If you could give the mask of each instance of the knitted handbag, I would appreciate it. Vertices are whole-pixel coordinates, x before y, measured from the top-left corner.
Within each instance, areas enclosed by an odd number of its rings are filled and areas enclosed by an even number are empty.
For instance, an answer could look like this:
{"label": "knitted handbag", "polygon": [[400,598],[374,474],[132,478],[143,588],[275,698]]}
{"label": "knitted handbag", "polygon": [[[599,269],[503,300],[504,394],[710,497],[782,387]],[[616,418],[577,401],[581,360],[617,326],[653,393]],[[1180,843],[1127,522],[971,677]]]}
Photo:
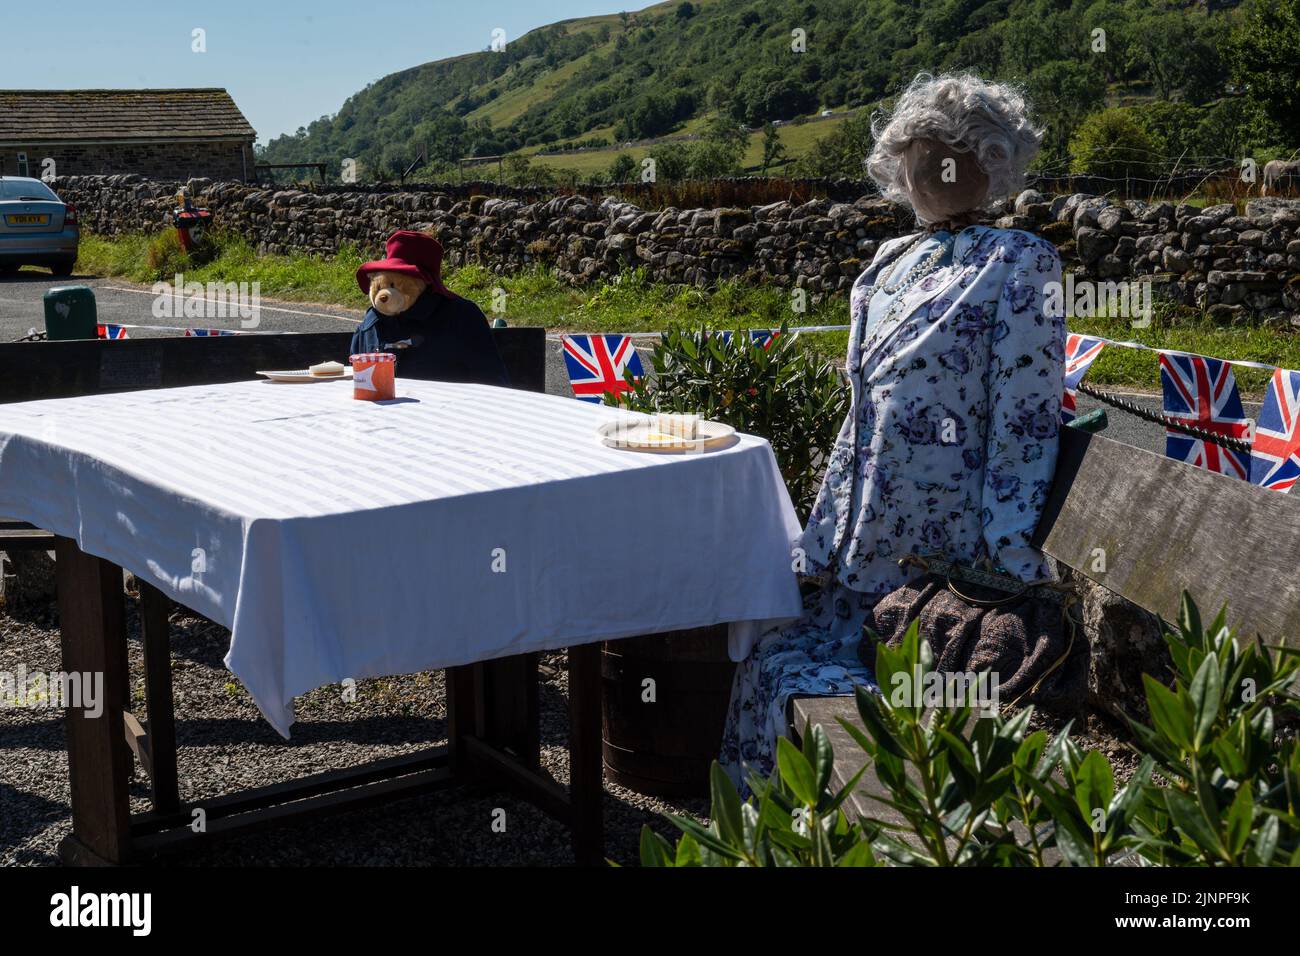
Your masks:
{"label": "knitted handbag", "polygon": [[874,669],[877,642],[897,646],[914,620],[919,620],[919,632],[933,651],[935,671],[944,674],[990,672],[990,686],[996,687],[996,702],[1014,705],[1027,702],[1059,714],[1076,715],[1083,712],[1087,696],[1088,641],[1079,637],[1081,623],[1071,611],[1079,601],[1069,588],[1052,582],[1028,585],[996,570],[969,567],[944,560],[941,555],[909,555],[898,563],[922,573],[882,599],[869,611],[858,653],[863,663]]}

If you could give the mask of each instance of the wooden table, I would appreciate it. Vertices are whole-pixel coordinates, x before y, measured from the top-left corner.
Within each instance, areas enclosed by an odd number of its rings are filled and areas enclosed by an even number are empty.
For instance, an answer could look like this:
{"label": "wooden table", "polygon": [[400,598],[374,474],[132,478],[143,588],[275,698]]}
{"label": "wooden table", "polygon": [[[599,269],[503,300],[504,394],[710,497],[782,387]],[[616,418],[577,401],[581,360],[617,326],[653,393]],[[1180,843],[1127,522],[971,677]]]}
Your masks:
{"label": "wooden table", "polygon": [[[485,780],[505,785],[569,826],[575,859],[581,865],[599,865],[604,855],[600,731],[599,643],[569,648],[570,786],[567,791],[540,768],[537,654],[527,654],[447,670],[448,743],[444,746],[190,803],[180,800],[168,626],[172,601],[147,582],[140,585],[148,723],[131,714],[122,568],[86,553],[70,538],[56,537],[58,600],[64,672],[103,672],[104,706],[98,718],[70,706],[66,718],[74,831],[59,845],[63,861],[76,865],[112,865],[144,862],[161,854],[192,849],[222,837],[245,833],[282,822],[401,799],[455,785]],[[150,779],[152,811],[130,814],[127,788],[133,760],[138,758]],[[198,809],[206,816],[202,833],[191,830]]]}
{"label": "wooden table", "polygon": [[[175,721],[171,690],[168,620],[172,599],[140,578],[148,723],[131,714],[122,569],[84,551],[68,537],[34,543],[41,536],[25,523],[36,516],[15,511],[0,536],[24,546],[55,547],[65,671],[102,672],[108,701],[100,719],[72,711],[67,718],[74,833],[62,845],[65,860],[83,863],[128,863],[272,824],[278,820],[377,803],[468,781],[496,782],[515,789],[570,827],[577,861],[592,864],[602,859],[599,642],[611,634],[582,638],[559,632],[555,642],[591,642],[570,648],[571,786],[566,790],[539,770],[537,653],[454,666],[447,671],[448,742],[445,747],[191,803],[181,801],[177,777]],[[246,381],[260,368],[301,368],[325,355],[346,355],[348,333],[305,334],[0,345],[8,372],[0,383],[0,403]],[[524,391],[542,391],[545,379],[544,331],[538,328],[493,329],[493,336],[514,383]],[[742,614],[717,612],[717,619],[762,619],[787,613],[773,580],[785,578],[786,530],[781,515],[768,515],[765,534],[780,541],[781,558],[753,594],[765,596]],[[152,809],[132,816],[126,789],[137,758],[150,778]],[[79,517],[47,527],[68,536],[80,524],[90,536],[78,538],[99,554],[116,554],[102,538],[103,523]],[[746,593],[741,584],[757,579],[738,562],[722,570],[736,578],[713,590],[723,595]],[[189,828],[196,810],[203,809],[207,828],[196,834]],[[758,527],[751,511],[737,505],[749,532]],[[749,475],[780,485],[774,462],[767,474]],[[797,606],[798,593],[790,580],[790,607]],[[429,665],[446,666],[474,658],[469,656]],[[764,553],[756,546],[744,549],[748,555]]]}
{"label": "wooden table", "polygon": [[[64,671],[102,671],[108,700],[98,720],[70,710],[67,719],[74,831],[61,845],[62,858],[71,863],[129,863],[273,824],[279,820],[379,803],[471,780],[493,779],[512,787],[570,826],[575,856],[580,863],[598,863],[603,856],[598,644],[570,650],[571,786],[568,792],[539,771],[537,655],[531,654],[448,670],[448,742],[447,746],[193,803],[183,803],[179,793],[168,628],[171,600],[149,584],[140,581],[148,724],[131,714],[122,571],[115,564],[84,553],[72,539],[51,537],[23,522],[0,520],[2,550],[55,547]],[[102,392],[247,380],[260,368],[303,368],[324,356],[347,354],[350,332],[0,345],[6,375],[0,382],[0,403]],[[541,392],[545,386],[545,342],[542,328],[493,329],[493,338],[517,388]],[[131,816],[126,787],[136,758],[150,779],[152,810]],[[199,807],[207,813],[206,833],[192,833],[190,825]]]}

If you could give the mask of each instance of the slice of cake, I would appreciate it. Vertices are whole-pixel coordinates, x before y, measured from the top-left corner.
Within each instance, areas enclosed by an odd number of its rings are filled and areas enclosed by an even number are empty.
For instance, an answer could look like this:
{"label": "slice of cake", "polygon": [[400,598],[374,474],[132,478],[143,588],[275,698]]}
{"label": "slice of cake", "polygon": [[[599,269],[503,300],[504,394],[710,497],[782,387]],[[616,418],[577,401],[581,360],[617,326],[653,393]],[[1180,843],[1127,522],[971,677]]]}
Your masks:
{"label": "slice of cake", "polygon": [[700,419],[699,414],[675,413],[657,413],[655,424],[656,431],[682,439],[693,440],[697,439]]}
{"label": "slice of cake", "polygon": [[345,370],[345,366],[336,361],[329,361],[310,366],[308,372],[315,377],[328,377],[337,376],[343,374]]}

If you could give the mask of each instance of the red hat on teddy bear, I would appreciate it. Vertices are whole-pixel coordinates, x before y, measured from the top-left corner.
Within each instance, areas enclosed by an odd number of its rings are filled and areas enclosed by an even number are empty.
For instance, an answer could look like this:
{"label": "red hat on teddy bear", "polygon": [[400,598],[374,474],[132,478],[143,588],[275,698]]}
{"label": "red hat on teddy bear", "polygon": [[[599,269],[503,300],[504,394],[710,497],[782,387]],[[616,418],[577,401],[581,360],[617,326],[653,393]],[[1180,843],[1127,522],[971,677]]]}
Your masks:
{"label": "red hat on teddy bear", "polygon": [[455,295],[442,284],[440,270],[443,248],[437,239],[427,234],[413,231],[402,230],[394,233],[386,242],[386,258],[365,263],[357,270],[356,277],[362,292],[368,295],[370,290],[370,273],[381,271],[397,272],[421,278],[440,294],[453,299]]}

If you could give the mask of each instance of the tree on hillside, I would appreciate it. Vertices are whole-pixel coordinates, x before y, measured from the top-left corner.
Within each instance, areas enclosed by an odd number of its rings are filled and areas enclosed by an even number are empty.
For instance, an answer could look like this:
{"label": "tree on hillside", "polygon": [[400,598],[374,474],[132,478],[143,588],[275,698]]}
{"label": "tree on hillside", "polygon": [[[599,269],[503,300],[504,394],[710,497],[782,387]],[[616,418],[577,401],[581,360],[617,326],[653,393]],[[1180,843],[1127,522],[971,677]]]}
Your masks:
{"label": "tree on hillside", "polygon": [[672,93],[655,91],[642,96],[616,126],[616,138],[620,140],[633,140],[657,137],[667,132],[675,125],[692,114],[695,107],[694,97],[687,91],[680,89]]}
{"label": "tree on hillside", "polygon": [[[1129,79],[1140,66],[1138,55],[1143,40],[1134,24],[1134,11],[1131,6],[1117,0],[1103,0],[1088,7],[1082,18],[1082,26],[1087,33],[1089,57],[1103,72],[1108,83],[1118,83]],[[1104,49],[1094,52],[1094,43],[1104,37]],[[1104,31],[1099,35],[1093,35],[1096,30]]]}
{"label": "tree on hillside", "polygon": [[1254,10],[1232,33],[1223,46],[1223,52],[1234,81],[1244,86],[1248,97],[1274,126],[1281,145],[1289,147],[1300,145],[1300,0],[1256,0]]}
{"label": "tree on hillside", "polygon": [[628,182],[632,180],[637,170],[637,163],[629,153],[619,153],[607,171],[607,177],[610,182],[615,184]]}
{"label": "tree on hillside", "polygon": [[1270,145],[1266,131],[1268,124],[1264,122],[1257,103],[1251,100],[1235,97],[1222,100],[1203,112],[1203,117],[1196,128],[1195,141],[1205,153],[1240,159],[1255,148]]}
{"label": "tree on hillside", "polygon": [[685,179],[689,174],[691,158],[687,147],[680,143],[661,143],[651,148],[648,155],[654,161],[655,179],[659,182],[670,182]]}
{"label": "tree on hillside", "polygon": [[1197,138],[1197,130],[1202,120],[1202,110],[1185,102],[1156,101],[1137,107],[1129,107],[1133,115],[1151,137],[1154,150],[1168,160],[1171,164],[1180,162],[1183,166],[1199,165],[1199,159],[1210,153],[1225,155],[1216,149],[1206,150]]}
{"label": "tree on hillside", "polygon": [[832,133],[815,141],[811,151],[794,165],[798,175],[816,177],[843,177],[857,179],[865,178],[864,162],[872,147],[869,110],[863,109],[856,114],[846,119]]}
{"label": "tree on hillside", "polygon": [[761,167],[761,171],[765,176],[771,167],[786,156],[786,147],[780,138],[777,128],[773,123],[767,123],[764,128],[763,149]]}
{"label": "tree on hillside", "polygon": [[730,112],[734,119],[752,126],[757,126],[773,120],[788,120],[799,114],[810,112],[817,106],[816,92],[806,84],[796,81],[775,67],[746,75],[735,90],[730,102]]}
{"label": "tree on hillside", "polygon": [[748,133],[726,115],[717,115],[710,121],[705,135],[706,139],[710,139],[724,144],[742,154],[747,144]]}
{"label": "tree on hillside", "polygon": [[744,151],[744,145],[736,146],[723,140],[707,138],[688,146],[688,177],[695,179],[711,179],[737,175],[740,171],[740,161]]}
{"label": "tree on hillside", "polygon": [[1062,60],[1055,60],[1044,64],[1031,75],[1028,91],[1034,121],[1044,132],[1039,165],[1048,166],[1067,160],[1070,136],[1086,116],[1104,104],[1106,89],[1105,77],[1097,67],[1091,64]]}
{"label": "tree on hillside", "polygon": [[533,163],[529,157],[518,152],[505,157],[502,164],[503,177],[506,182],[515,185],[547,185],[556,181],[556,172],[548,166]]}
{"label": "tree on hillside", "polygon": [[1197,33],[1191,20],[1183,13],[1170,12],[1149,15],[1138,20],[1135,27],[1142,40],[1135,50],[1135,54],[1144,67],[1162,99],[1169,99],[1175,91],[1183,88],[1190,76],[1197,68],[1197,57],[1207,55],[1206,51],[1199,48]]}
{"label": "tree on hillside", "polygon": [[698,179],[706,179],[736,175],[741,171],[741,162],[748,146],[748,135],[726,116],[718,116],[713,119],[704,138],[690,147],[690,177]]}

